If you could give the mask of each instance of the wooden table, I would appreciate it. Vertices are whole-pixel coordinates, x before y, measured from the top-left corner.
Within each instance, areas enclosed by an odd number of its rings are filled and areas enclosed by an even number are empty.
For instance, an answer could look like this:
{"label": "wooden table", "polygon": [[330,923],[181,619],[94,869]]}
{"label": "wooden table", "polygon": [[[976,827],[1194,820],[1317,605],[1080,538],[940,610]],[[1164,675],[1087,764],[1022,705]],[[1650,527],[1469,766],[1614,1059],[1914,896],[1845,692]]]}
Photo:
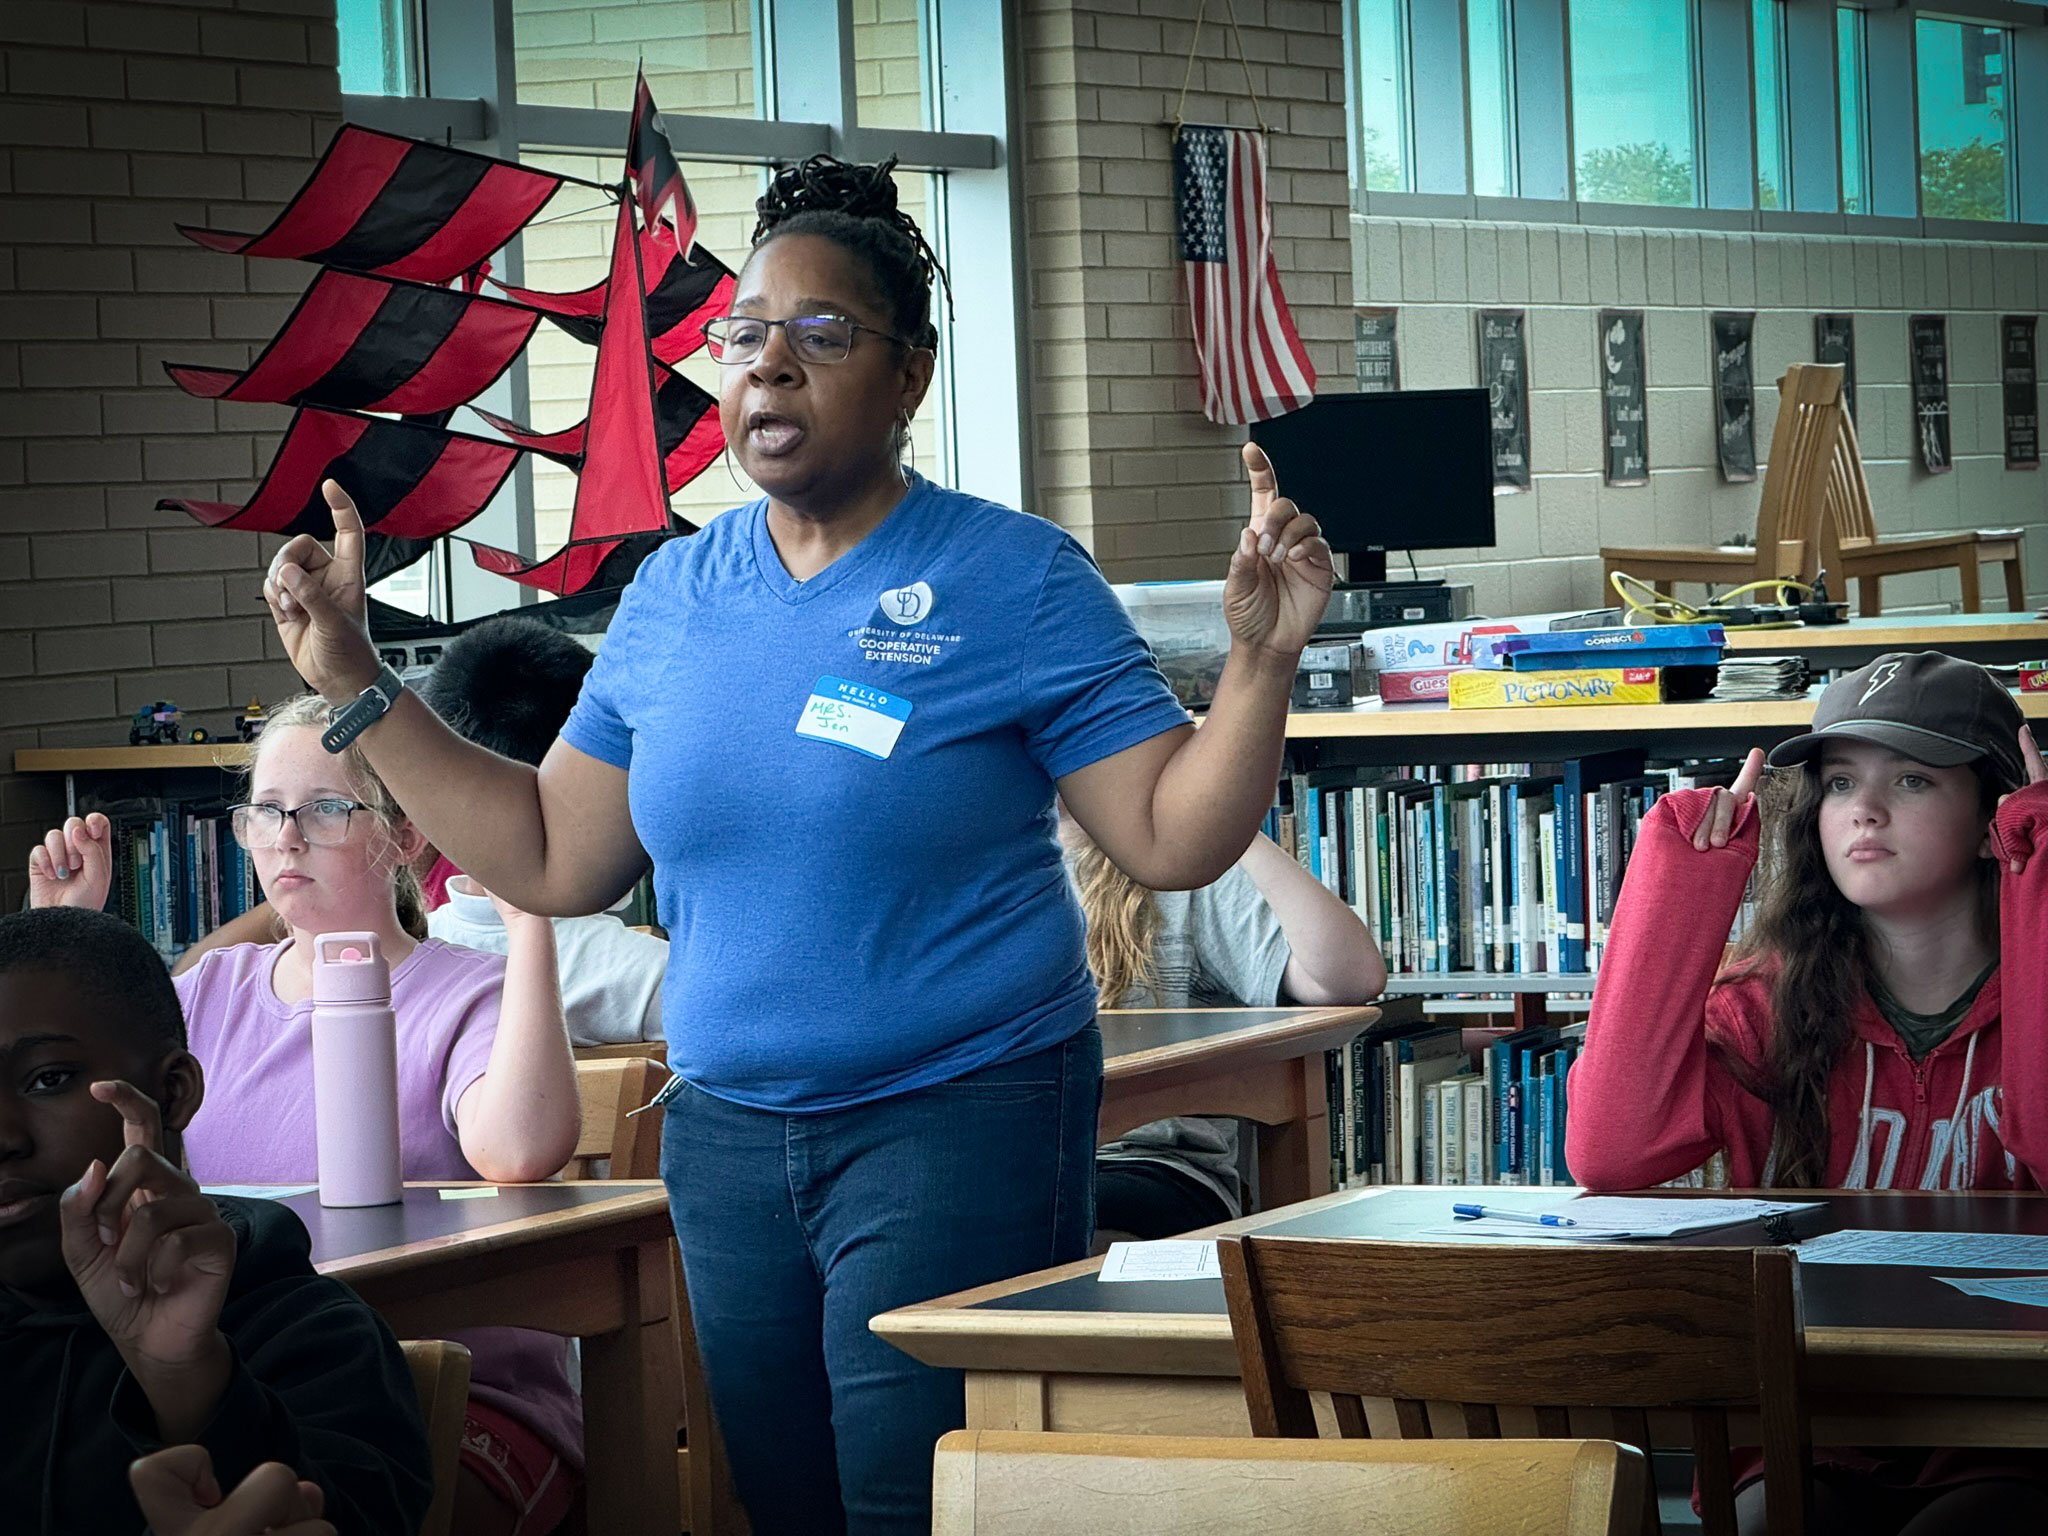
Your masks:
{"label": "wooden table", "polygon": [[1988,665],[2004,665],[2048,656],[2048,623],[2032,612],[1982,612],[1974,614],[1907,615],[1851,619],[1845,624],[1804,626],[1786,630],[1727,630],[1727,649],[1730,654],[1791,654],[1804,656],[1815,666],[1854,669],[1888,651],[1939,650]]}
{"label": "wooden table", "polygon": [[1098,1140],[1107,1142],[1137,1126],[1168,1117],[1203,1115],[1244,1118],[1258,1126],[1260,1203],[1268,1209],[1306,1199],[1329,1190],[1328,1117],[1323,1053],[1342,1047],[1378,1018],[1378,1010],[1368,1007],[1282,1009],[1104,1010],[1100,1016],[1105,1062]]}
{"label": "wooden table", "polygon": [[680,1525],[676,1432],[681,1390],[670,1245],[672,1234],[665,1192],[656,1180],[499,1186],[496,1197],[443,1200],[440,1186],[409,1185],[402,1205],[356,1209],[324,1209],[310,1192],[283,1200],[308,1226],[316,1270],[349,1283],[403,1337],[439,1337],[453,1330],[492,1326],[527,1328],[582,1339],[588,1526],[592,1532],[674,1536]]}
{"label": "wooden table", "polygon": [[[870,1326],[921,1361],[967,1371],[967,1428],[1195,1435],[1250,1433],[1220,1281],[1098,1284],[1098,1258],[883,1314]],[[1814,1439],[1817,1444],[2048,1446],[2048,1311],[1966,1296],[1917,1269],[1811,1264],[1801,1268]],[[2048,1198],[2041,1195],[1880,1193],[1819,1194],[1827,1209],[1797,1218],[1798,1237],[1846,1227],[2048,1233]],[[1206,1230],[1413,1240],[1419,1228],[1444,1222],[1458,1190],[1401,1188],[1350,1191]],[[1743,1225],[1685,1241],[1746,1246],[1769,1241],[1755,1226]],[[1560,1192],[1488,1188],[1489,1203],[1554,1203]],[[1684,1444],[1683,1425],[1654,1423],[1659,1443]],[[1502,1297],[1502,1327],[1511,1344],[1514,1300]],[[1448,1422],[1438,1433],[1463,1433]]]}

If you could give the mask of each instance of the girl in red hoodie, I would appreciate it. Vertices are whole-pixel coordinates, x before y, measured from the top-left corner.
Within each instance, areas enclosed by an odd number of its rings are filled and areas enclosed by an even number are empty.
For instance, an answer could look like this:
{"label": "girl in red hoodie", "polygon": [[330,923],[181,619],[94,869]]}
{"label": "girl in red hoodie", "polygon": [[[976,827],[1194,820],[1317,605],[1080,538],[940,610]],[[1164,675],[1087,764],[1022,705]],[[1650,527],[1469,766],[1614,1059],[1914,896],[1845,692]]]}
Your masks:
{"label": "girl in red hoodie", "polygon": [[[1568,1164],[1590,1189],[1639,1189],[1681,1176],[1723,1151],[1732,1187],[1963,1189],[2048,1188],[2048,1139],[2039,1089],[2048,1083],[2048,860],[2032,857],[2048,833],[2048,769],[2010,694],[1981,667],[1933,652],[1887,655],[1829,686],[1816,708],[1813,731],[1775,748],[1768,760],[1753,750],[1732,787],[1661,796],[1644,822],[1618,902],[1582,1056],[1573,1071],[1567,1132]],[[1902,1460],[1828,1451],[1817,1470],[1818,1530],[1924,1533],[2048,1528],[2048,1475],[2007,1454],[1973,1471],[1956,1452]],[[1754,921],[1731,963],[1722,964],[1726,940],[1764,843]],[[1745,1530],[1762,1527],[1759,1483],[1738,1502]],[[2034,1085],[2035,1094],[2003,1093],[2005,1081]]]}

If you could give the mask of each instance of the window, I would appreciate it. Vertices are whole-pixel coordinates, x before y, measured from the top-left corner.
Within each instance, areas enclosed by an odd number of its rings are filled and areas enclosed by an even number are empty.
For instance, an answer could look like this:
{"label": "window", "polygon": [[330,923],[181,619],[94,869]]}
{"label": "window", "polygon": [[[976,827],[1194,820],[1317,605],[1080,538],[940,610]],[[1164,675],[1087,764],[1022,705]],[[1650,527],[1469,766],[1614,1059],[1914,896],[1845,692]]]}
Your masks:
{"label": "window", "polygon": [[1756,207],[1776,210],[1790,205],[1787,194],[1786,75],[1783,0],[1752,0],[1752,46],[1756,164]]}
{"label": "window", "polygon": [[855,60],[857,117],[862,126],[918,129],[930,126],[928,100],[927,14],[923,0],[854,0],[853,40]]}
{"label": "window", "polygon": [[346,94],[390,96],[420,94],[417,19],[409,0],[338,0],[337,16],[341,89]]}
{"label": "window", "polygon": [[1471,189],[1476,195],[1495,197],[1515,196],[1519,185],[1515,174],[1513,84],[1510,20],[1506,0],[1466,0],[1467,79],[1470,119]]}
{"label": "window", "polygon": [[2002,28],[1921,19],[1916,24],[1920,196],[1923,217],[2004,221],[2012,216],[2009,184],[2008,39]]}
{"label": "window", "polygon": [[637,66],[643,65],[654,97],[664,115],[758,116],[757,55],[753,0],[628,0],[622,4],[545,4],[543,0],[520,0],[512,9],[514,63],[518,101],[537,105],[630,109]]}
{"label": "window", "polygon": [[1862,10],[1841,7],[1837,13],[1837,96],[1839,115],[1839,153],[1841,208],[1847,214],[1869,213],[1867,68],[1865,20]]}
{"label": "window", "polygon": [[1406,191],[1411,185],[1411,159],[1408,149],[1408,72],[1403,0],[1360,0],[1357,11],[1358,82],[1358,177],[1366,190]]}
{"label": "window", "polygon": [[1694,103],[1691,8],[1687,0],[1577,0],[1569,7],[1571,108],[1578,201],[1694,207],[1699,203],[1694,150]]}

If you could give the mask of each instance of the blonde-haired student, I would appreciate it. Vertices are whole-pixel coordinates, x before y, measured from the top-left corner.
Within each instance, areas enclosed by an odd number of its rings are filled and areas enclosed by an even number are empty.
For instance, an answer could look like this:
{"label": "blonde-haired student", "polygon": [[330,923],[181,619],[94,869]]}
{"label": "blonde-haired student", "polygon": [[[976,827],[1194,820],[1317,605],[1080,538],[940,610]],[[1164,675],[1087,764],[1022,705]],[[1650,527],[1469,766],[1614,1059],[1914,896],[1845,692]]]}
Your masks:
{"label": "blonde-haired student", "polygon": [[[1753,750],[1733,786],[1664,795],[1646,819],[1624,881],[1570,1093],[1567,1156],[1576,1178],[1593,1189],[1644,1188],[1681,1175],[1723,1151],[1734,1187],[2028,1189],[2048,1184],[2048,860],[2035,857],[2048,832],[2048,771],[2012,696],[1976,664],[1931,652],[1887,655],[1829,686],[1806,733],[1765,754]],[[2042,1529],[2048,1520],[2048,1459],[2026,1453],[1826,1451],[1816,1457],[1820,1529],[1866,1533]],[[1758,875],[1755,918],[1730,964],[1722,954],[1753,869]],[[1737,1504],[1745,1530],[1762,1529],[1762,1485],[1752,1482]]]}

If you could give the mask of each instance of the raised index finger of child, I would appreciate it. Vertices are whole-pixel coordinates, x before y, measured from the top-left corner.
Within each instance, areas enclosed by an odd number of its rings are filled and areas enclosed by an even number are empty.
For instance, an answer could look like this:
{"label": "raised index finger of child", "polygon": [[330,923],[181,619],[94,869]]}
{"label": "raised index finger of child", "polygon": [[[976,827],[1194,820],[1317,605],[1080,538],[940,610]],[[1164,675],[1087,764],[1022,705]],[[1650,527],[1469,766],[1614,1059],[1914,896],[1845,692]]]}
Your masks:
{"label": "raised index finger of child", "polygon": [[143,1146],[159,1154],[162,1150],[161,1117],[156,1102],[131,1084],[117,1078],[92,1083],[89,1090],[94,1098],[113,1107],[121,1114],[124,1124],[124,1147]]}
{"label": "raised index finger of child", "polygon": [[2045,761],[2030,726],[2024,725],[2018,730],[2018,740],[2029,785],[2048,780],[2048,761]]}

